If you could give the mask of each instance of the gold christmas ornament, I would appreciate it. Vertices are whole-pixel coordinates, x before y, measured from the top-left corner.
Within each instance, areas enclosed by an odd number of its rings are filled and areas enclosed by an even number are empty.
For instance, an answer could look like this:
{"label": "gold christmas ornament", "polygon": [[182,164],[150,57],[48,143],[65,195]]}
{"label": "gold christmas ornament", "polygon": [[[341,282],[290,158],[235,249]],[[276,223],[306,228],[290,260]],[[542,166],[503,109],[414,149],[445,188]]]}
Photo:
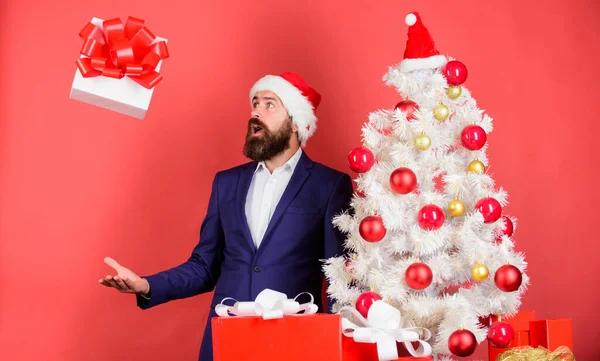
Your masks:
{"label": "gold christmas ornament", "polygon": [[449,86],[446,91],[448,98],[453,99],[453,100],[456,99],[461,96],[462,92],[462,88],[459,86]]}
{"label": "gold christmas ornament", "polygon": [[415,138],[414,143],[415,147],[420,150],[427,150],[431,145],[431,140],[429,136],[428,136],[423,132]]}
{"label": "gold christmas ornament", "polygon": [[477,281],[481,281],[485,280],[488,276],[489,275],[489,271],[487,267],[483,264],[482,263],[478,263],[472,267],[472,278]]}
{"label": "gold christmas ornament", "polygon": [[441,121],[445,121],[448,117],[450,112],[449,113],[449,109],[446,105],[442,104],[440,104],[434,108],[433,113],[434,111],[434,116],[437,120]]}
{"label": "gold christmas ornament", "polygon": [[477,159],[476,159],[471,162],[470,163],[468,167],[469,172],[475,173],[482,174],[485,172],[485,166],[482,162]]}
{"label": "gold christmas ornament", "polygon": [[464,203],[460,200],[459,199],[455,199],[449,203],[448,210],[451,215],[455,217],[459,217],[465,214],[465,207]]}

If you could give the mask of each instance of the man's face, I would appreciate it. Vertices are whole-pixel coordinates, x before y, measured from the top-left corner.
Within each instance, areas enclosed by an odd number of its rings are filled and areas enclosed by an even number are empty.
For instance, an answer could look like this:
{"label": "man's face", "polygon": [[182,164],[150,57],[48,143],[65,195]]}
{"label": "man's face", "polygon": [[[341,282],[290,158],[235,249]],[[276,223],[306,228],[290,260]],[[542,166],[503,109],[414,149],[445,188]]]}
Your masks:
{"label": "man's face", "polygon": [[257,92],[252,102],[251,118],[248,123],[248,128],[244,150],[244,155],[253,160],[258,161],[264,161],[272,158],[280,154],[290,147],[290,139],[297,130],[281,101],[275,94],[269,91]]}

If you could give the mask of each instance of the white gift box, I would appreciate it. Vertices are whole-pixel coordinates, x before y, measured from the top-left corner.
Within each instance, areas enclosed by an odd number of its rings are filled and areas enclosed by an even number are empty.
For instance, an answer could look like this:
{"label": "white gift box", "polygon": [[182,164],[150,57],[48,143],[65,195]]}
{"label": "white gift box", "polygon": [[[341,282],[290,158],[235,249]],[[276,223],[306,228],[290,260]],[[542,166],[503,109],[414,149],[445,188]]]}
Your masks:
{"label": "white gift box", "polygon": [[[76,100],[130,116],[140,119],[144,118],[149,107],[155,87],[148,89],[137,83],[130,78],[126,76],[120,79],[103,76],[99,76],[84,78],[76,67],[75,74],[70,93],[70,99]],[[90,21],[102,30],[103,19],[94,18]],[[167,41],[167,39],[156,36],[153,44],[160,41]],[[154,70],[159,72],[162,64],[162,58]],[[80,55],[82,58],[86,56]]]}

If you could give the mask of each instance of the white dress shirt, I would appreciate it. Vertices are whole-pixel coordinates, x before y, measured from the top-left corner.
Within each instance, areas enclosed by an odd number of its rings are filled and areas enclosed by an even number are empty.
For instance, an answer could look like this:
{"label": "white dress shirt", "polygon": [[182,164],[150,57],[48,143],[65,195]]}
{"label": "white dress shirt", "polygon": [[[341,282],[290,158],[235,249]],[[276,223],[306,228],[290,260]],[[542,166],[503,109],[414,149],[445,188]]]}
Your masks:
{"label": "white dress shirt", "polygon": [[299,148],[297,152],[283,165],[270,173],[263,161],[259,163],[255,170],[246,199],[245,210],[247,220],[253,241],[257,249],[259,247],[272,216],[290,180],[303,151]]}

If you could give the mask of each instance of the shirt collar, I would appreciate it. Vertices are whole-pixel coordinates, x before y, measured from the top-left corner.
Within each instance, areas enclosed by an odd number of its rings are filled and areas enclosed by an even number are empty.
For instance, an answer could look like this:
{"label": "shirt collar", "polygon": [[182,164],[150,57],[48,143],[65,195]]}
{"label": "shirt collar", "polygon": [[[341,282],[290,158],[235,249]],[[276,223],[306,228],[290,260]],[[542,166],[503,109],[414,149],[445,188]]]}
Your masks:
{"label": "shirt collar", "polygon": [[[299,161],[302,154],[302,150],[299,146],[299,148],[295,154],[283,165],[279,168],[284,168],[284,167],[289,169],[294,170]],[[263,160],[257,164],[256,170],[255,168],[255,173],[258,171],[262,169],[267,169],[265,164]]]}

